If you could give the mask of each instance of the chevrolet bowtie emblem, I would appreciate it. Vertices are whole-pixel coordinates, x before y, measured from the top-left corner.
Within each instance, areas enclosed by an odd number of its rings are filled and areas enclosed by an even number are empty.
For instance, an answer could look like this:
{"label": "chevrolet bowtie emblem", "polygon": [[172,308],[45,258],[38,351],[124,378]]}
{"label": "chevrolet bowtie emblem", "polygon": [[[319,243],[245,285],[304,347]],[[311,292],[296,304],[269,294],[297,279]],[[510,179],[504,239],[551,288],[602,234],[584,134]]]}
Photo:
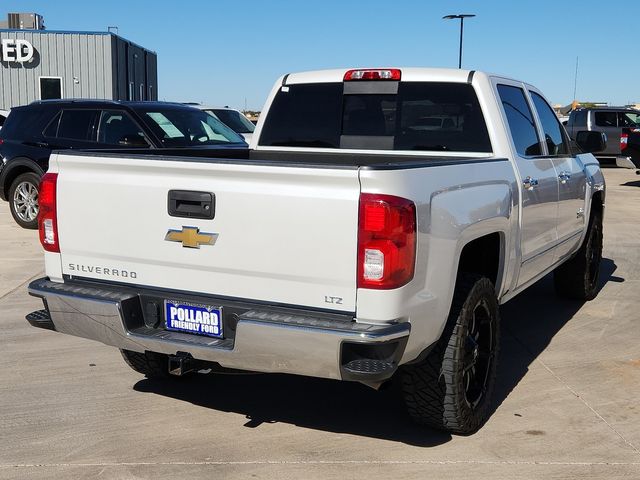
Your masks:
{"label": "chevrolet bowtie emblem", "polygon": [[218,237],[218,234],[212,233],[200,232],[198,227],[187,227],[183,226],[181,230],[174,230],[170,229],[165,236],[166,241],[181,242],[183,247],[192,248],[200,248],[200,245],[214,245]]}

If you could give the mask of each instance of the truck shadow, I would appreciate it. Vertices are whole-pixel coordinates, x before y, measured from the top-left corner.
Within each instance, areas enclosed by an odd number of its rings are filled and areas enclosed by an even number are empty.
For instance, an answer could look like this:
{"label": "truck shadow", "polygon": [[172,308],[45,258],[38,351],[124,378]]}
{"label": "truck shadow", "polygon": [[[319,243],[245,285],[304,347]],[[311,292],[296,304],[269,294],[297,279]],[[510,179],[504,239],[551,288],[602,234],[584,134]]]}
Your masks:
{"label": "truck shadow", "polygon": [[637,181],[630,181],[619,185],[621,186],[640,187],[640,180],[635,180]]}
{"label": "truck shadow", "polygon": [[[553,282],[553,274],[549,274],[509,302],[501,307],[501,349],[498,370],[498,377],[494,394],[493,412],[497,409],[526,374],[530,366],[546,348],[557,333],[568,323],[586,302],[581,301],[562,299],[555,294]],[[624,282],[624,279],[613,275],[617,267],[613,259],[603,258],[600,271],[599,291],[609,282]]]}
{"label": "truck shadow", "polygon": [[177,379],[173,381],[142,380],[133,387],[137,391],[159,394],[207,408],[244,415],[246,419],[245,427],[257,428],[266,423],[285,423],[316,430],[376,438],[425,447],[443,444],[451,439],[450,434],[422,428],[413,424],[404,412],[402,403],[393,389],[376,391],[361,384],[282,374],[259,374],[231,375],[216,374],[212,375],[200,375],[192,379]]}
{"label": "truck shadow", "polygon": [[[258,428],[265,423],[286,423],[317,430],[376,438],[424,447],[440,445],[452,439],[449,434],[416,426],[406,415],[396,385],[378,392],[359,384],[289,375],[269,374],[225,375],[217,374],[165,381],[144,379],[135,384],[134,389],[141,392],[153,393],[207,408],[245,415],[247,428]],[[526,374],[530,365],[547,346],[556,333],[575,315],[583,303],[558,299],[554,294],[552,277],[548,276],[503,307],[502,347],[497,385],[495,390],[493,412],[497,409]],[[625,281],[612,276],[617,266],[611,259],[603,259],[601,270],[601,286],[610,281]]]}

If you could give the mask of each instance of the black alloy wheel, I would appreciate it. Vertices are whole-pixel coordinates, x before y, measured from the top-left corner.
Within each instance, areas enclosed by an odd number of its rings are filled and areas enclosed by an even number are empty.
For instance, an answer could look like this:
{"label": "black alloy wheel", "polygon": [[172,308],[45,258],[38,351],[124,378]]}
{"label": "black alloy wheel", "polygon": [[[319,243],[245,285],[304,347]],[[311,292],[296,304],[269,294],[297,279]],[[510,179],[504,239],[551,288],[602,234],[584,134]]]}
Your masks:
{"label": "black alloy wheel", "polygon": [[473,433],[484,424],[492,410],[492,395],[496,379],[497,360],[499,352],[500,314],[494,285],[488,278],[472,273],[462,272],[458,277],[449,316],[442,335],[424,360],[403,366],[400,373],[404,400],[409,414],[415,422],[430,427],[464,435]]}
{"label": "black alloy wheel", "polygon": [[594,299],[598,292],[600,268],[603,249],[603,236],[602,213],[598,211],[594,211],[591,216],[587,233],[581,246],[574,256],[554,270],[554,282],[556,293],[562,297],[584,301]]}
{"label": "black alloy wheel", "polygon": [[463,382],[465,386],[465,398],[470,408],[476,408],[486,394],[490,371],[494,360],[495,348],[491,315],[486,301],[482,300],[473,310],[471,321],[465,341],[463,365]]}

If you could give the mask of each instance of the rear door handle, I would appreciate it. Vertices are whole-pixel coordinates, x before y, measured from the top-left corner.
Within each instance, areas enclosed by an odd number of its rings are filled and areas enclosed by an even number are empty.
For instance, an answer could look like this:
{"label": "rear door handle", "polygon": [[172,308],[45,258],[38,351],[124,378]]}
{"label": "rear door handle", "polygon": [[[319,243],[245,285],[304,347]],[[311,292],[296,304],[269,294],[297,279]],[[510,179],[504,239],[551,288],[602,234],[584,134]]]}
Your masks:
{"label": "rear door handle", "polygon": [[566,184],[567,182],[571,177],[571,175],[567,172],[564,171],[560,173],[558,177],[560,181],[561,184]]}
{"label": "rear door handle", "polygon": [[538,180],[533,178],[529,176],[527,176],[523,181],[523,185],[525,189],[530,190],[531,190],[536,186],[538,185]]}
{"label": "rear door handle", "polygon": [[208,192],[203,192],[179,190],[170,190],[168,193],[168,212],[170,216],[177,217],[200,219],[213,219],[215,216],[215,194]]}

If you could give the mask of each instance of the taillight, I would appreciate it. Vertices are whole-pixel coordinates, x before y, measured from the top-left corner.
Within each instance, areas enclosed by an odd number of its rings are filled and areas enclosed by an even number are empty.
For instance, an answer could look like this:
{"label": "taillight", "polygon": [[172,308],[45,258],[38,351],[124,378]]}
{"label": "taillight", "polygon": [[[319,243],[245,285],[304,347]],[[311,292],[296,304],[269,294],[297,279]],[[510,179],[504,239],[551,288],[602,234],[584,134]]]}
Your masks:
{"label": "taillight", "polygon": [[399,81],[401,78],[401,70],[397,69],[356,69],[347,71],[344,76],[344,81],[371,80],[390,80]]}
{"label": "taillight", "polygon": [[627,133],[623,133],[621,134],[620,143],[620,150],[623,151],[627,148],[628,144],[628,135]]}
{"label": "taillight", "polygon": [[416,207],[412,201],[396,196],[372,194],[361,194],[359,210],[358,257],[357,284],[359,288],[380,289],[391,289],[403,286],[413,278],[416,253]]}
{"label": "taillight", "polygon": [[40,183],[38,200],[39,206],[38,222],[40,241],[43,247],[46,251],[60,253],[57,223],[56,199],[57,195],[57,173],[46,173],[42,178]]}

